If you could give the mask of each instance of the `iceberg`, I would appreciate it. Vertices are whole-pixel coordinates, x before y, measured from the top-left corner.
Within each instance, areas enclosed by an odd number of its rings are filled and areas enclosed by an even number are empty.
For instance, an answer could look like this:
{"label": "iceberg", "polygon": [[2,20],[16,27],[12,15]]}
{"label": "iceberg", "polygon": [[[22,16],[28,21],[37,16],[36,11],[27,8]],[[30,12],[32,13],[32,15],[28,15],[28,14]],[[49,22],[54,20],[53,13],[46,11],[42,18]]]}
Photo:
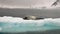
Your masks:
{"label": "iceberg", "polygon": [[0,17],[0,32],[21,32],[34,31],[43,31],[56,29],[60,29],[60,18],[53,18],[55,19],[51,18],[47,18],[40,20],[24,20],[23,18],[17,17],[5,16],[4,17]]}

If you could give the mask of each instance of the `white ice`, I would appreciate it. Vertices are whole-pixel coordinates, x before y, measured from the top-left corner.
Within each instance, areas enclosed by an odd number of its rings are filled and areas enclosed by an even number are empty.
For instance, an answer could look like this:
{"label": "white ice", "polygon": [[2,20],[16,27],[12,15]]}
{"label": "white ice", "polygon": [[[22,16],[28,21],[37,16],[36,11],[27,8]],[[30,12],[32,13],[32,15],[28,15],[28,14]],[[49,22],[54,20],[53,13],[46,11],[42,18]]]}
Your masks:
{"label": "white ice", "polygon": [[1,17],[0,18],[0,22],[11,23],[24,23],[22,24],[30,23],[34,23],[38,25],[43,25],[48,23],[49,24],[57,24],[55,25],[60,26],[60,18],[53,18],[55,19],[51,18],[47,18],[40,20],[24,20],[23,18],[17,17],[5,16]]}

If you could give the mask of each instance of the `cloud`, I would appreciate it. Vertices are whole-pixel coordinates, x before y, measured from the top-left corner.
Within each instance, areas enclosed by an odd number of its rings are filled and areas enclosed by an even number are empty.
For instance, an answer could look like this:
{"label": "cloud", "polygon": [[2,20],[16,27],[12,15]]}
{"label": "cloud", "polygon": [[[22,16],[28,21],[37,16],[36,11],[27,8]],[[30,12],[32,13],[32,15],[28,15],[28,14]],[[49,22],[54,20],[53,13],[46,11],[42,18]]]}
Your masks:
{"label": "cloud", "polygon": [[45,6],[45,7],[49,7],[52,3],[56,1],[57,0],[0,0],[0,7],[7,8],[5,7],[9,8],[7,7],[12,8],[27,8],[31,7],[36,8],[37,6],[37,8]]}

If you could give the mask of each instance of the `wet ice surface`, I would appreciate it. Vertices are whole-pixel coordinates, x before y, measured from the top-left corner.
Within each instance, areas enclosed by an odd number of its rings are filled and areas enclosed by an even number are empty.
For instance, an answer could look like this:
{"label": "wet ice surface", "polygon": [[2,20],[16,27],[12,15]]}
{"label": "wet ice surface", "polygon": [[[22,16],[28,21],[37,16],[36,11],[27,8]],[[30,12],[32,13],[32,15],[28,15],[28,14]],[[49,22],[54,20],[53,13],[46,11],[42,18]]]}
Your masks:
{"label": "wet ice surface", "polygon": [[[8,17],[4,16],[6,17],[0,17],[0,32],[9,32],[13,33],[14,31],[15,33],[19,32],[17,33],[22,32],[29,32],[34,33],[35,32],[37,33],[40,32],[44,31],[43,32],[45,31],[45,33],[48,29],[49,31],[48,32],[52,30],[53,32],[57,32],[53,30],[59,30],[60,33],[60,18],[54,18],[56,19],[48,18],[40,20],[25,20],[21,18],[15,17]],[[38,32],[36,32],[36,31],[37,31]]]}

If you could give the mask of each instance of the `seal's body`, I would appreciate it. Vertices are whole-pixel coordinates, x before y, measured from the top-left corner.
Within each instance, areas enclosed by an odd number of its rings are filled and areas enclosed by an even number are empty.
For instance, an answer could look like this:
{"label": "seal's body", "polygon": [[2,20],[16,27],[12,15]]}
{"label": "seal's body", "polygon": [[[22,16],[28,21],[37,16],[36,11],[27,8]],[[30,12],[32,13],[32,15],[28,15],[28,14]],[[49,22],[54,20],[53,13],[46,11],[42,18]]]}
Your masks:
{"label": "seal's body", "polygon": [[38,18],[35,16],[27,16],[22,19],[29,20],[34,20],[43,19],[45,18]]}

